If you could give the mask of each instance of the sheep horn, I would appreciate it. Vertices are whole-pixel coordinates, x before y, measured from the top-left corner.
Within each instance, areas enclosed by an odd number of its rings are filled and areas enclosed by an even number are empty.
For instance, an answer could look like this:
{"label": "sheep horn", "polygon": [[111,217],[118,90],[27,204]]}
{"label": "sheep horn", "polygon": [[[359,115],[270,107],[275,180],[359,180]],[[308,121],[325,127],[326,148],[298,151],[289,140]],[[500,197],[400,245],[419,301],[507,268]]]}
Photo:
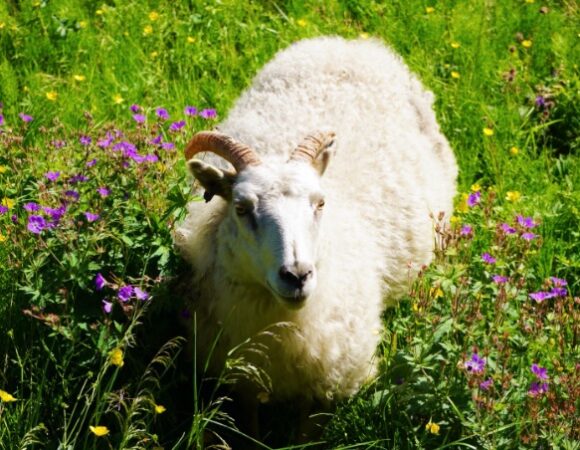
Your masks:
{"label": "sheep horn", "polygon": [[300,143],[292,153],[289,159],[291,161],[301,160],[312,163],[317,158],[321,151],[329,147],[333,144],[335,136],[335,132],[315,132],[317,133],[310,134]]}
{"label": "sheep horn", "polygon": [[252,150],[249,146],[238,142],[226,135],[218,132],[208,131],[196,133],[185,149],[185,156],[188,161],[199,152],[212,152],[223,158],[232,164],[238,173],[248,166],[253,165],[259,165],[261,161],[257,153]]}

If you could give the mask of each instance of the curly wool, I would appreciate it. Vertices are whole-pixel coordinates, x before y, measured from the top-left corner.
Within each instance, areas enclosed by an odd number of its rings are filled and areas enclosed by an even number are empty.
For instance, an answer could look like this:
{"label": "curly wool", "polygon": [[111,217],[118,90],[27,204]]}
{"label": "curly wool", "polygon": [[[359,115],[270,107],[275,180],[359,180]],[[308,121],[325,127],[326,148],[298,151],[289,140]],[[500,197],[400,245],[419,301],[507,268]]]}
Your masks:
{"label": "curly wool", "polygon": [[[327,196],[320,241],[317,289],[300,310],[288,310],[273,299],[268,291],[236,282],[236,275],[226,263],[228,255],[223,252],[223,245],[230,237],[220,224],[226,212],[226,202],[218,197],[209,204],[191,203],[187,220],[176,232],[176,244],[194,269],[194,306],[197,315],[198,351],[210,353],[217,335],[221,333],[218,343],[211,352],[210,370],[218,373],[223,367],[229,351],[249,339],[266,343],[266,355],[248,356],[251,361],[265,370],[271,380],[273,398],[288,399],[298,397],[322,400],[340,399],[356,393],[364,382],[376,373],[374,355],[382,326],[380,317],[386,302],[391,303],[407,289],[409,282],[420,267],[431,262],[435,237],[431,215],[443,211],[449,218],[456,189],[457,166],[451,149],[440,131],[432,108],[433,95],[426,91],[398,56],[378,41],[327,37],[301,41],[280,52],[256,76],[251,86],[240,97],[218,130],[255,149],[264,161],[277,160],[284,161],[304,136],[316,130],[336,131],[336,152],[322,178],[322,184]],[[277,327],[281,322],[292,326]]]}

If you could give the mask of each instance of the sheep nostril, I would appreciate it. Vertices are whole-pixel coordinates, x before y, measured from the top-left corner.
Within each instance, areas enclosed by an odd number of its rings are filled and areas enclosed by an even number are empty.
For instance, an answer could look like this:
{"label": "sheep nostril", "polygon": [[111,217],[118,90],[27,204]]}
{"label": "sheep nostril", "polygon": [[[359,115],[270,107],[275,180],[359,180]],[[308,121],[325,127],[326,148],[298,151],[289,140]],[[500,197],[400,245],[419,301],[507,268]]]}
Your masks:
{"label": "sheep nostril", "polygon": [[279,271],[279,275],[282,280],[288,284],[296,288],[302,288],[310,277],[312,276],[313,270],[309,269],[305,271],[296,271],[296,273],[291,270],[286,266],[282,266]]}

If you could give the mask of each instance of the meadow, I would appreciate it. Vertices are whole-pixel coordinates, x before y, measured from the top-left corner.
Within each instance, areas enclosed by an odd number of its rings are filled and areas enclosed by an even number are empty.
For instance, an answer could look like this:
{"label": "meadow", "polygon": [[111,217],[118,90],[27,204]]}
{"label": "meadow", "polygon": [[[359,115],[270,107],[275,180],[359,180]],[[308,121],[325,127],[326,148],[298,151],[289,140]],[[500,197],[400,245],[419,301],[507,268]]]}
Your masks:
{"label": "meadow", "polygon": [[[378,352],[380,375],[351,400],[340,404],[323,432],[318,448],[427,449],[580,449],[580,69],[580,6],[573,0],[392,0],[273,1],[65,0],[5,0],[0,9],[0,449],[167,449],[226,448],[244,440],[231,420],[226,388],[230,374],[210,381],[187,354],[187,332],[180,324],[196,319],[176,294],[187,269],[172,247],[172,229],[185,215],[185,203],[194,200],[182,150],[193,133],[215,126],[262,65],[280,49],[301,38],[332,34],[361,39],[380,38],[392,46],[435,95],[438,121],[456,153],[461,172],[451,230],[438,228],[441,244],[433,264],[422,271],[398,306],[384,312],[385,330]],[[272,410],[260,448],[290,448],[294,431],[285,424],[286,413]]]}

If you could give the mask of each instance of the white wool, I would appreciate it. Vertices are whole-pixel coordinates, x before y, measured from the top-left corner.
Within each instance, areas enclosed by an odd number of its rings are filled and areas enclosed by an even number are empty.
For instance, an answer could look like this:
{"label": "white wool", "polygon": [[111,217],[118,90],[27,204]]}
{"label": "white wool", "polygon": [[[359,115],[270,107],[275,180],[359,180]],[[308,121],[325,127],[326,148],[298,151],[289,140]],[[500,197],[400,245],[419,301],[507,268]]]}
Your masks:
{"label": "white wool", "polygon": [[[250,88],[241,95],[219,130],[256,150],[263,160],[286,158],[301,140],[312,131],[327,130],[336,132],[335,153],[322,179],[327,201],[321,229],[317,288],[302,309],[290,310],[277,303],[263,287],[237,283],[234,274],[226,269],[228,255],[220,253],[220,244],[230,238],[220,224],[226,212],[226,202],[217,197],[207,204],[193,202],[189,208],[189,216],[176,233],[176,244],[194,269],[192,301],[196,312],[198,352],[209,352],[218,333],[222,335],[212,354],[210,369],[219,373],[230,350],[250,338],[267,344],[265,358],[249,352],[247,357],[266,371],[271,380],[274,398],[285,399],[300,397],[327,400],[352,396],[375,372],[374,353],[380,337],[381,317],[385,304],[405,292],[413,275],[432,259],[434,240],[432,213],[444,212],[449,219],[456,188],[457,168],[453,154],[437,123],[432,109],[433,95],[425,90],[399,57],[377,40],[350,41],[332,37],[301,41],[278,53],[255,78]],[[292,326],[277,326],[282,321]]]}

